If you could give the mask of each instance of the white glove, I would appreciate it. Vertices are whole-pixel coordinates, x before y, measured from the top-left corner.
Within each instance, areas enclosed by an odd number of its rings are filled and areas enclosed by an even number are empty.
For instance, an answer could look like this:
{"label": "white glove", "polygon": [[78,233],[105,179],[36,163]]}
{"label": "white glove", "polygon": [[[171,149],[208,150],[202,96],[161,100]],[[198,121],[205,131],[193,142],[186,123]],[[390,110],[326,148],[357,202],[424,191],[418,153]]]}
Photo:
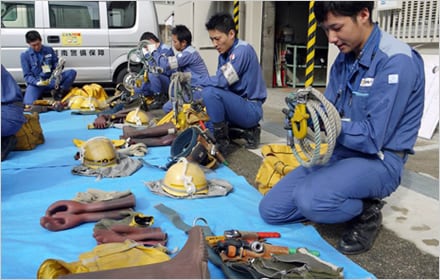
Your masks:
{"label": "white glove", "polygon": [[49,83],[49,79],[45,80],[40,80],[39,83],[38,81],[36,85],[39,86],[47,86]]}
{"label": "white glove", "polygon": [[157,48],[156,44],[148,44],[147,46],[148,50],[151,54],[156,50],[157,50]]}

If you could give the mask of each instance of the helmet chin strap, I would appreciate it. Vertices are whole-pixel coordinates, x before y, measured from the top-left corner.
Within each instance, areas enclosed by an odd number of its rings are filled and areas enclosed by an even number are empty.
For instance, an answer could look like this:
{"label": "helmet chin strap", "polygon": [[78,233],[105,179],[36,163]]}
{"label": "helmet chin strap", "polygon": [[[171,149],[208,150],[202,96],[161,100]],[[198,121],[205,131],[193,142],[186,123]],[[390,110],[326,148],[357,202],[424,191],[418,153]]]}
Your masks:
{"label": "helmet chin strap", "polygon": [[196,188],[193,182],[193,180],[192,176],[190,176],[186,175],[188,167],[188,161],[186,158],[182,157],[179,160],[179,162],[183,162],[184,166],[182,174],[183,179],[185,188],[187,193],[190,195],[194,194],[196,192]]}

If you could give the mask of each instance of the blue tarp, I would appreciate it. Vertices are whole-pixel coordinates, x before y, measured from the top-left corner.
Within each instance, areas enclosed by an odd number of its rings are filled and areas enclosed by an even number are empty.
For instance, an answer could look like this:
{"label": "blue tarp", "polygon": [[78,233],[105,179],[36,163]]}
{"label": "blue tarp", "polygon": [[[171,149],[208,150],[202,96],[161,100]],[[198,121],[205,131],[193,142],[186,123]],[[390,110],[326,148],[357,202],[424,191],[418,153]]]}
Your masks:
{"label": "blue tarp", "polygon": [[[70,111],[42,113],[40,118],[46,141],[35,149],[30,151],[11,152],[7,160],[2,162],[1,185],[2,214],[1,219],[1,245],[2,251],[1,278],[35,278],[39,266],[47,259],[56,259],[72,262],[78,260],[79,254],[92,250],[97,244],[92,235],[94,223],[88,223],[67,230],[55,232],[49,231],[42,227],[39,222],[49,205],[59,200],[72,199],[79,192],[84,192],[88,189],[98,189],[106,191],[121,191],[130,190],[136,197],[135,211],[153,216],[155,220],[153,226],[162,228],[169,236],[167,247],[171,249],[183,247],[187,238],[186,234],[174,226],[169,219],[153,207],[160,203],[177,211],[187,224],[192,224],[195,218],[202,217],[208,221],[210,227],[215,234],[220,235],[226,230],[233,229],[252,231],[275,231],[281,233],[281,238],[270,240],[272,244],[293,247],[304,247],[320,251],[322,259],[344,268],[344,278],[375,278],[373,275],[340,253],[324,240],[313,227],[301,224],[277,225],[268,225],[259,216],[257,207],[262,195],[243,178],[227,167],[222,166],[207,174],[207,179],[219,178],[228,180],[234,187],[233,192],[225,197],[207,198],[190,200],[174,199],[152,194],[143,182],[163,179],[165,171],[153,167],[145,166],[129,177],[117,178],[105,178],[98,180],[94,177],[79,176],[71,173],[72,168],[80,164],[74,157],[77,150],[72,141],[73,137],[84,140],[97,136],[105,136],[111,139],[118,139],[122,133],[121,129],[113,128],[102,130],[88,130],[86,125],[94,121],[95,115],[72,115]],[[168,161],[169,147],[151,147],[143,159],[154,165],[163,165]],[[210,263],[209,267],[212,278],[225,278],[221,270]]]}

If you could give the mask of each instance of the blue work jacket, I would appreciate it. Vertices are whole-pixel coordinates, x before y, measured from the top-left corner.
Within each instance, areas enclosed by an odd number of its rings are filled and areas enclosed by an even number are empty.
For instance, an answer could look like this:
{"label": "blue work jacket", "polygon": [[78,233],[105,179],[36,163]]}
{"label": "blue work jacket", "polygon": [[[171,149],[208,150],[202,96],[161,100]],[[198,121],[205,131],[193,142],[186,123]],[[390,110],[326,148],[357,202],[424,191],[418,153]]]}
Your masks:
{"label": "blue work jacket", "polygon": [[[217,71],[215,76],[211,76],[210,79],[205,82],[205,86],[212,86],[221,88],[232,92],[244,98],[251,100],[260,100],[263,104],[267,96],[267,91],[266,86],[258,59],[254,49],[250,44],[237,38],[229,51],[223,54],[219,55]],[[238,77],[238,80],[231,84],[229,84],[222,67],[227,63],[231,64]]]}
{"label": "blue work jacket", "polygon": [[[174,56],[174,52],[172,48],[168,45],[163,43],[160,43],[160,44],[156,51],[153,52],[152,56],[154,59],[154,63],[152,62],[148,63],[151,65],[154,64],[157,66],[164,68],[162,66],[169,56]],[[165,68],[163,74],[167,76],[169,76],[175,71],[165,70]],[[151,54],[146,54],[149,55]]]}
{"label": "blue work jacket", "polygon": [[169,56],[165,59],[160,57],[154,51],[153,55],[158,63],[165,71],[191,72],[191,86],[201,86],[201,81],[209,77],[209,73],[207,67],[199,53],[193,46],[187,46],[185,49],[175,55],[176,65],[170,65],[170,57],[172,58],[174,55]]}
{"label": "blue work jacket", "polygon": [[331,69],[329,83],[324,94],[336,107],[342,117],[342,128],[341,133],[337,140],[338,145],[342,145],[346,148],[368,154],[376,154],[386,149],[413,153],[413,147],[417,138],[424,106],[424,89],[425,85],[423,61],[419,53],[412,49],[406,44],[379,29],[377,23],[358,58],[354,57],[353,53],[339,53]]}
{"label": "blue work jacket", "polygon": [[10,73],[6,69],[2,64],[1,66],[1,130],[2,136],[8,136],[16,134],[26,120],[23,114],[23,96],[20,87]]}
{"label": "blue work jacket", "polygon": [[24,79],[27,85],[35,85],[42,79],[44,80],[50,77],[51,73],[43,73],[42,68],[43,65],[48,65],[52,73],[57,65],[58,61],[58,57],[52,47],[47,46],[43,45],[39,53],[35,52],[32,48],[30,48],[21,54],[21,64],[23,72]]}

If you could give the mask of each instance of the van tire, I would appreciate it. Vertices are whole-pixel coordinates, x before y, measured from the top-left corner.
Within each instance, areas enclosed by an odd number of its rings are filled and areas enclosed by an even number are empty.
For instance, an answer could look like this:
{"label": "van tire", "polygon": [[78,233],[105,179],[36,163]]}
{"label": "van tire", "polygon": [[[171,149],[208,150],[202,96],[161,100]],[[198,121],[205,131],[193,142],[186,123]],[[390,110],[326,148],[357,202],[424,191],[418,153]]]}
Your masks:
{"label": "van tire", "polygon": [[126,65],[125,67],[122,67],[119,71],[116,76],[115,83],[116,84],[122,83],[126,74],[128,73]]}

